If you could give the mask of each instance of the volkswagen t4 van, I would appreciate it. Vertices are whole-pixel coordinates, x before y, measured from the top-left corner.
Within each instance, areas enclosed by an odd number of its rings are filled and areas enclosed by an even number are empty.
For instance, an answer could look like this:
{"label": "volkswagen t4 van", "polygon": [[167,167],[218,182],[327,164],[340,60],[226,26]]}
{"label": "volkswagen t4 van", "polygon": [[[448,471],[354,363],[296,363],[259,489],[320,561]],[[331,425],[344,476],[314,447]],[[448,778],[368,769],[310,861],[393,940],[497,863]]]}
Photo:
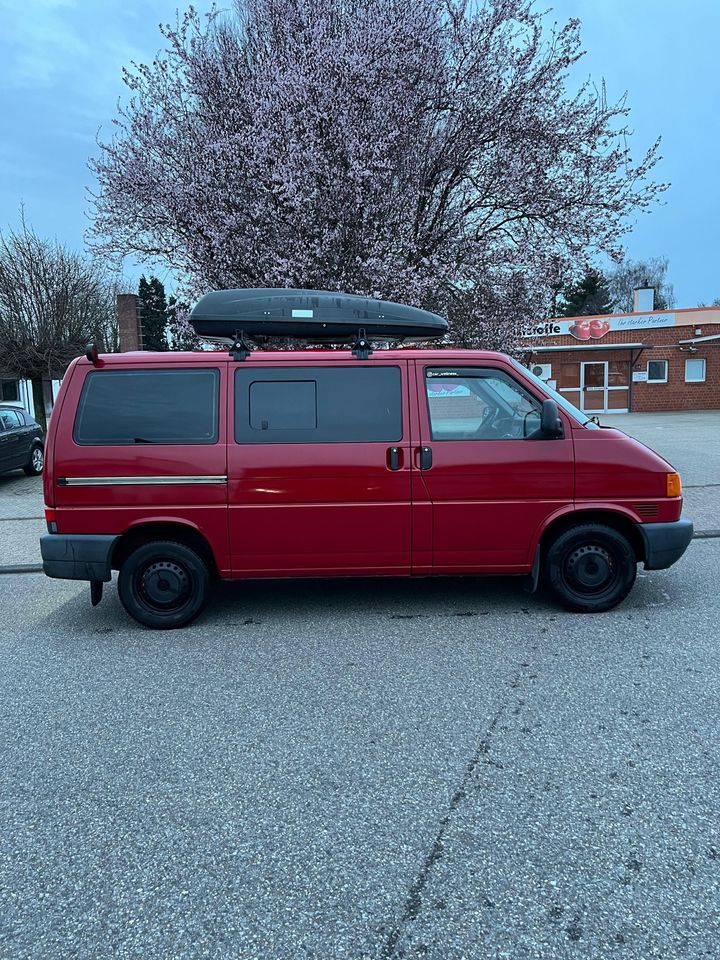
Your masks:
{"label": "volkswagen t4 van", "polygon": [[[381,348],[405,339],[442,337],[448,327],[441,317],[401,305],[316,291],[254,290],[208,293],[192,312],[195,328],[202,336],[228,339],[230,350],[99,355],[93,347],[69,366],[56,403],[46,442],[44,488],[48,532],[40,539],[44,570],[49,577],[88,580],[94,604],[115,570],[121,602],[132,617],[148,627],[171,628],[189,623],[206,606],[211,580],[348,576],[519,575],[533,588],[542,582],[560,603],[574,611],[604,611],[621,602],[631,590],[639,562],[652,571],[668,567],[680,558],[693,536],[692,522],[682,517],[681,477],[667,461],[618,430],[600,427],[510,357],[494,352],[441,348]],[[255,349],[275,336],[319,345],[311,349]]]}

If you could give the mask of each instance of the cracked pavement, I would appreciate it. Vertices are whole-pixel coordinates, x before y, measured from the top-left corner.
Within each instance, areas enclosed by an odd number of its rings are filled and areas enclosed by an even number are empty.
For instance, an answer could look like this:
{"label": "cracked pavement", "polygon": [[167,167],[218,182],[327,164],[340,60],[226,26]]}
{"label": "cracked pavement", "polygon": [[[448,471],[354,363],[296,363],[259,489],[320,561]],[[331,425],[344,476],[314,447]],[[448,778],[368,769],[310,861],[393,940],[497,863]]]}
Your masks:
{"label": "cracked pavement", "polygon": [[[720,684],[719,539],[697,540],[671,571],[640,572],[633,593],[619,609],[591,618],[564,613],[509,579],[268,583],[221,586],[199,624],[159,636],[128,621],[111,586],[99,608],[90,608],[87,586],[26,574],[0,576],[0,960],[196,960],[340,960],[587,960],[715,959],[720,939]],[[664,453],[684,474],[687,512],[699,528],[718,532],[719,412],[688,413],[602,417]],[[0,481],[0,534],[7,563],[36,561],[42,502],[41,481],[11,474]]]}
{"label": "cracked pavement", "polygon": [[204,619],[186,630],[157,635],[129,622],[110,588],[99,608],[90,608],[86,586],[25,575],[0,577],[3,628],[0,640],[0,954],[1,960],[155,958],[438,960],[715,957],[720,936],[719,703],[720,658],[718,652],[720,541],[701,539],[671,571],[640,572],[634,592],[618,610],[592,617],[565,613],[506,579],[221,585]]}

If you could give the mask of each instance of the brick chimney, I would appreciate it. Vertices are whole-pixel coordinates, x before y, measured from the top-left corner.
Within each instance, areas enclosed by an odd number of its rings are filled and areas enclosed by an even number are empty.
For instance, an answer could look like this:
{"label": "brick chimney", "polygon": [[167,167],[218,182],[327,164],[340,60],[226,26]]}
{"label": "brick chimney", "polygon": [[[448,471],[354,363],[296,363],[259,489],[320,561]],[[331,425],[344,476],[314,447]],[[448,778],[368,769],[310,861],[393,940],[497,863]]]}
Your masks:
{"label": "brick chimney", "polygon": [[139,310],[139,298],[133,294],[117,294],[117,304],[119,328],[119,337],[120,351],[125,352],[142,350],[142,331]]}

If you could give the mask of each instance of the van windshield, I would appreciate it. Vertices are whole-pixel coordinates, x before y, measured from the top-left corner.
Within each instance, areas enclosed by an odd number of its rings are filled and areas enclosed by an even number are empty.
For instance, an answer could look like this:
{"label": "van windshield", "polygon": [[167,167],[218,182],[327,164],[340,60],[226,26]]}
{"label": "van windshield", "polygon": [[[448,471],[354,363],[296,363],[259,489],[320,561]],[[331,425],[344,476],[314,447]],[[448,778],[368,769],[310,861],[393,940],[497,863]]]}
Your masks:
{"label": "van windshield", "polygon": [[535,375],[531,370],[524,366],[514,358],[510,357],[511,363],[519,370],[536,382],[548,396],[555,400],[558,405],[585,427],[589,429],[600,429],[599,425],[590,419],[580,410],[571,403],[556,390],[552,388],[545,382]]}

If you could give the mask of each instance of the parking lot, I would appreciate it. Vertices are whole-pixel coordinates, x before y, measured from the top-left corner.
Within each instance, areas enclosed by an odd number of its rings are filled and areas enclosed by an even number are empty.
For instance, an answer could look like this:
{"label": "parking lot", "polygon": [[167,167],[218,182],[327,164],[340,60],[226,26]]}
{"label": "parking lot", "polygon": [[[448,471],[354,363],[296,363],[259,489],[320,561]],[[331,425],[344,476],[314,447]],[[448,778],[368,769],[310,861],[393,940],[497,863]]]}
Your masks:
{"label": "parking lot", "polygon": [[[111,587],[99,608],[90,608],[87,586],[27,573],[0,575],[0,750],[0,958],[35,958],[305,958],[354,960],[496,958],[716,958],[720,939],[720,774],[719,539],[694,540],[684,558],[669,571],[639,572],[636,588],[619,609],[593,617],[568,614],[509,579],[220,584],[203,619],[181,632],[150,633],[128,620]],[[703,512],[699,530],[717,530],[718,416],[672,420],[624,425],[674,461]],[[13,532],[18,562],[32,563],[21,517],[41,517],[41,492],[37,481],[19,475],[0,479],[2,550]]]}

